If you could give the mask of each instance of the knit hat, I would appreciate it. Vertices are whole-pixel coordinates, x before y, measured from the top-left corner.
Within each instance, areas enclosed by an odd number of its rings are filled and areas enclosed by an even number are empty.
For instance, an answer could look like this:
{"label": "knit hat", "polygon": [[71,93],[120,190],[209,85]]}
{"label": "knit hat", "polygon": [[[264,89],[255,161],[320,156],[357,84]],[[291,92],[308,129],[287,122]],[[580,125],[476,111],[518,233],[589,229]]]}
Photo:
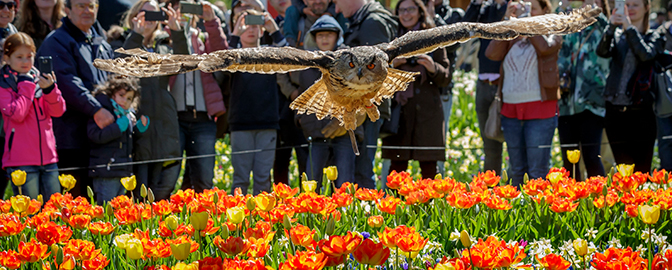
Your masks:
{"label": "knit hat", "polygon": [[324,15],[315,21],[315,22],[308,31],[309,35],[306,35],[304,41],[304,49],[309,50],[319,50],[315,41],[315,33],[323,31],[330,31],[338,33],[338,39],[335,45],[335,48],[339,47],[343,42],[343,31],[336,19],[329,15]]}

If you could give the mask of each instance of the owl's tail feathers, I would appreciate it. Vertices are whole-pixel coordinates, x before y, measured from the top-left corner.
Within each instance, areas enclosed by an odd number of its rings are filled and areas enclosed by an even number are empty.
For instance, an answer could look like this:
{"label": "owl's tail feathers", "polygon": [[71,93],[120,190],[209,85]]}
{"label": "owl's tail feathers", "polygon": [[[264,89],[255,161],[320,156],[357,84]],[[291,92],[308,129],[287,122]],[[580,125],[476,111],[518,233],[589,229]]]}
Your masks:
{"label": "owl's tail feathers", "polygon": [[94,66],[101,70],[136,77],[151,77],[177,74],[192,71],[198,69],[198,64],[202,61],[204,57],[200,55],[164,55],[148,52],[138,48],[138,49],[125,50],[122,48],[115,50],[116,53],[129,56],[112,59],[95,59]]}

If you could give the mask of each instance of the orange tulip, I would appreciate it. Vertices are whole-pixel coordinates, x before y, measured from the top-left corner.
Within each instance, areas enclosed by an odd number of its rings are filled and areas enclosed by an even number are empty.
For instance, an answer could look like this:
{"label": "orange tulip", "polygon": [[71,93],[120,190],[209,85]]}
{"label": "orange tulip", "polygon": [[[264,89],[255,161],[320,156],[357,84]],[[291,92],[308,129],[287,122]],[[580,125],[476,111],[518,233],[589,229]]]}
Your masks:
{"label": "orange tulip", "polygon": [[497,195],[503,198],[509,199],[513,199],[518,197],[521,193],[516,186],[513,186],[508,185],[504,186],[498,186],[493,188],[493,192]]}
{"label": "orange tulip", "polygon": [[47,252],[48,248],[47,245],[42,244],[38,242],[34,239],[31,239],[31,241],[26,243],[27,242],[20,242],[18,248],[18,259],[24,262],[28,262],[32,263],[45,258],[49,255]]}
{"label": "orange tulip", "polygon": [[298,223],[297,225],[289,230],[288,234],[288,238],[290,238],[293,244],[306,247],[312,246],[315,241],[312,236],[315,234],[315,230],[311,230],[307,227]]}
{"label": "orange tulip", "polygon": [[488,269],[501,268],[507,268],[520,262],[526,257],[523,249],[517,243],[510,245],[503,240],[499,240],[493,236],[489,236],[484,242],[481,238],[471,249],[471,255],[466,249],[462,253],[462,260],[468,263],[470,259],[473,259],[473,265],[478,268]]}
{"label": "orange tulip", "polygon": [[535,196],[539,194],[543,194],[544,191],[550,186],[550,182],[540,179],[534,179],[536,180],[531,180],[523,186],[523,189],[524,193],[530,196]]}
{"label": "orange tulip", "polygon": [[345,193],[333,193],[331,197],[332,201],[339,207],[346,207],[353,203],[353,196],[349,194]]}
{"label": "orange tulip", "polygon": [[367,220],[367,224],[371,227],[374,228],[378,228],[384,225],[384,220],[382,216],[378,215],[374,216],[370,216]]}
{"label": "orange tulip", "polygon": [[390,249],[384,246],[383,243],[375,243],[371,238],[367,238],[359,245],[352,254],[356,260],[360,263],[370,265],[370,266],[381,265],[387,260],[390,255]]}
{"label": "orange tulip", "polygon": [[25,226],[17,215],[13,214],[0,214],[0,224],[4,225],[0,227],[0,237],[4,237],[9,236],[16,235],[22,232]]}
{"label": "orange tulip", "polygon": [[635,270],[643,270],[647,269],[647,260],[643,259],[639,254],[639,252],[633,252],[632,248],[622,249],[611,247],[603,253],[595,253],[591,262],[591,266],[598,270],[624,269]]}
{"label": "orange tulip", "polygon": [[1,265],[8,268],[9,269],[17,269],[21,267],[21,261],[18,257],[18,253],[13,250],[8,250],[0,252],[0,265]]}
{"label": "orange tulip", "polygon": [[393,189],[395,190],[400,188],[408,183],[413,181],[409,173],[404,171],[400,172],[393,171],[387,176],[387,180],[386,184],[388,188]]}
{"label": "orange tulip", "polygon": [[249,246],[247,241],[239,237],[230,237],[225,240],[219,236],[215,236],[213,243],[223,252],[231,256],[235,256],[240,253],[244,253]]}
{"label": "orange tulip", "polygon": [[328,240],[320,240],[318,244],[320,250],[326,254],[330,257],[338,257],[352,253],[360,244],[362,241],[362,237],[349,231],[346,236],[331,235]]}
{"label": "orange tulip", "polygon": [[379,190],[363,188],[358,190],[355,193],[355,197],[360,200],[365,201],[376,201],[382,198],[386,194],[383,190]]}
{"label": "orange tulip", "polygon": [[278,183],[280,184],[274,184],[273,186],[273,190],[276,195],[280,198],[284,200],[295,195],[299,192],[299,188],[293,188],[293,189],[287,185],[283,183]]}
{"label": "orange tulip", "polygon": [[378,209],[386,213],[391,215],[395,215],[396,210],[397,206],[398,205],[402,202],[401,199],[397,198],[393,196],[388,196],[382,199],[381,199],[377,205]]}
{"label": "orange tulip", "polygon": [[288,260],[281,264],[279,269],[282,270],[304,269],[307,270],[318,270],[324,268],[326,264],[326,259],[324,253],[319,253],[317,254],[313,251],[298,251],[295,256],[291,254],[288,254]]}
{"label": "orange tulip", "polygon": [[659,253],[654,257],[652,265],[652,269],[655,270],[667,270],[672,269],[672,250],[668,248],[663,255],[663,253]]}
{"label": "orange tulip", "polygon": [[625,206],[625,210],[628,216],[632,218],[634,218],[638,217],[639,213],[638,209],[638,205],[634,204],[626,204]]}
{"label": "orange tulip", "polygon": [[144,252],[149,259],[156,259],[167,258],[172,255],[172,251],[170,245],[160,238],[147,241],[143,241]]}
{"label": "orange tulip", "polygon": [[568,199],[556,199],[551,205],[551,210],[557,213],[572,212],[577,208],[579,203],[577,202],[573,202],[572,200]]}
{"label": "orange tulip", "polygon": [[173,212],[173,205],[167,200],[163,200],[156,202],[152,203],[152,206],[154,213],[160,216],[164,216],[169,214]]}
{"label": "orange tulip", "polygon": [[99,270],[103,269],[108,266],[109,262],[110,262],[104,255],[100,254],[97,255],[97,256],[93,258],[88,260],[84,260],[82,263],[82,266],[84,270]]}
{"label": "orange tulip", "polygon": [[483,200],[483,203],[488,207],[492,209],[499,210],[508,210],[512,208],[513,206],[506,200],[499,197],[495,195],[491,195]]}
{"label": "orange tulip", "polygon": [[247,250],[247,256],[253,258],[261,258],[265,256],[270,249],[269,241],[274,237],[271,233],[270,238],[265,239],[261,238],[257,239],[258,238],[252,238],[248,239],[249,243],[249,247]]}
{"label": "orange tulip", "polygon": [[114,215],[117,219],[118,220],[120,225],[131,225],[136,223],[140,221],[142,217],[141,216],[140,210],[136,205],[126,208],[118,209],[114,211]]}
{"label": "orange tulip", "polygon": [[76,264],[75,258],[71,255],[65,255],[64,254],[62,263],[58,266],[59,268],[57,269],[62,270],[72,270],[75,268]]}
{"label": "orange tulip", "polygon": [[446,197],[446,202],[453,207],[461,209],[467,209],[472,207],[480,201],[480,198],[475,193],[458,191],[454,191]]}
{"label": "orange tulip", "polygon": [[413,205],[427,203],[431,197],[424,191],[426,190],[415,190],[417,191],[410,192],[406,198],[406,204],[409,205]]}
{"label": "orange tulip", "polygon": [[257,210],[267,212],[274,208],[274,207],[276,203],[276,198],[273,194],[269,194],[265,192],[262,192],[255,197],[256,207]]}
{"label": "orange tulip", "polygon": [[68,224],[75,229],[81,230],[87,227],[91,220],[91,217],[87,215],[72,215],[68,220]]}
{"label": "orange tulip", "polygon": [[409,253],[416,253],[422,250],[428,241],[428,239],[423,238],[420,234],[416,232],[411,232],[413,233],[409,233],[401,235],[396,244],[399,249],[404,252]]}
{"label": "orange tulip", "polygon": [[55,244],[60,242],[60,231],[62,227],[57,225],[53,222],[49,222],[38,227],[36,234],[36,239],[40,242],[48,246]]}
{"label": "orange tulip", "polygon": [[100,250],[96,250],[94,243],[85,240],[75,239],[71,239],[64,247],[62,252],[66,255],[72,255],[75,259],[80,260],[87,260],[94,257],[101,252]]}
{"label": "orange tulip", "polygon": [[91,233],[95,235],[108,235],[110,234],[114,231],[115,227],[111,224],[112,223],[99,221],[100,222],[94,222],[89,224],[88,228]]}
{"label": "orange tulip", "polygon": [[482,181],[489,187],[493,187],[500,183],[501,177],[496,175],[495,171],[491,170],[489,170],[484,173],[479,171],[478,175],[474,176],[472,180],[472,182]]}
{"label": "orange tulip", "polygon": [[571,263],[567,261],[561,256],[554,254],[549,254],[540,259],[537,255],[537,259],[541,265],[544,269],[549,270],[564,270],[568,269],[571,265]]}

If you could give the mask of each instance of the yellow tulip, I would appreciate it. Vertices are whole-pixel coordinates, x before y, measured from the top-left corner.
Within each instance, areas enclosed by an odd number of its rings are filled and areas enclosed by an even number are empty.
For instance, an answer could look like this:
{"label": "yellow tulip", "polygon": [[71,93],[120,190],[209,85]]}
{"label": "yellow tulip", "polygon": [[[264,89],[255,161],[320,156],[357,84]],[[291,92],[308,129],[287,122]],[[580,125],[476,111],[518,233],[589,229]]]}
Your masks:
{"label": "yellow tulip", "polygon": [[246,202],[246,206],[249,212],[255,210],[256,206],[256,203],[254,197],[249,197]]}
{"label": "yellow tulip", "polygon": [[302,183],[302,187],[305,193],[306,192],[313,192],[316,190],[317,186],[317,182],[315,181],[303,181]]}
{"label": "yellow tulip", "polygon": [[62,187],[64,188],[65,192],[66,192],[72,189],[75,185],[77,181],[76,180],[72,175],[68,174],[66,175],[59,175],[59,181]]}
{"label": "yellow tulip", "polygon": [[463,246],[469,248],[470,248],[472,244],[471,241],[469,234],[469,233],[464,230],[463,229],[460,233],[460,240]]}
{"label": "yellow tulip", "polygon": [[142,183],[140,190],[140,194],[142,198],[148,197],[147,196],[147,188],[144,183],[143,185]]}
{"label": "yellow tulip", "polygon": [[196,231],[201,231],[205,229],[207,225],[207,222],[209,218],[209,215],[207,211],[203,211],[205,212],[196,213],[192,213],[191,217],[190,215],[190,220],[191,224]]}
{"label": "yellow tulip", "polygon": [[335,181],[338,177],[338,171],[336,166],[330,166],[324,169],[327,179],[331,181]]}
{"label": "yellow tulip", "polygon": [[276,203],[276,199],[275,195],[263,192],[255,197],[256,207],[257,210],[260,211],[267,212],[273,209]]}
{"label": "yellow tulip", "polygon": [[136,179],[135,175],[130,176],[132,177],[125,177],[120,180],[122,184],[126,190],[131,191],[135,189],[136,187]]}
{"label": "yellow tulip", "polygon": [[30,204],[31,199],[27,196],[23,195],[17,195],[12,197],[11,197],[10,201],[12,207],[15,212],[20,213],[26,212]]}
{"label": "yellow tulip", "polygon": [[437,264],[434,270],[455,270],[455,267],[449,262],[448,262],[444,264]]}
{"label": "yellow tulip", "polygon": [[126,243],[126,251],[127,257],[133,260],[135,260],[142,259],[144,255],[144,250],[142,242],[138,239],[134,238],[129,240]]}
{"label": "yellow tulip", "polygon": [[24,185],[26,181],[26,172],[22,170],[17,170],[11,173],[11,175],[12,181],[14,185],[18,187]]}
{"label": "yellow tulip", "polygon": [[573,245],[575,252],[578,256],[585,256],[588,252],[587,241],[579,238],[573,241]]}
{"label": "yellow tulip", "polygon": [[580,150],[567,150],[567,157],[570,163],[575,164],[579,162],[580,156]]}
{"label": "yellow tulip", "polygon": [[197,270],[199,269],[199,265],[198,262],[195,262],[190,264],[186,264],[182,262],[178,262],[176,265],[171,268],[171,270]]}
{"label": "yellow tulip", "polygon": [[384,220],[382,216],[378,215],[374,216],[370,216],[367,220],[367,224],[371,227],[374,228],[378,228],[382,226],[384,224]]}
{"label": "yellow tulip", "polygon": [[634,164],[627,165],[625,164],[620,164],[616,166],[618,171],[623,177],[628,177],[632,175],[634,170]]}
{"label": "yellow tulip", "polygon": [[134,237],[133,236],[132,234],[121,234],[123,235],[116,236],[114,240],[115,245],[121,249],[125,250],[127,245],[127,242]]}
{"label": "yellow tulip", "polygon": [[229,221],[235,224],[240,224],[238,223],[244,222],[243,221],[245,217],[245,213],[244,208],[239,206],[240,207],[234,207],[227,209],[226,215],[227,215],[228,222]]}
{"label": "yellow tulip", "polygon": [[654,224],[658,222],[660,215],[660,207],[656,205],[655,206],[641,205],[638,208],[639,215],[642,220],[645,224]]}
{"label": "yellow tulip", "polygon": [[170,244],[170,247],[173,255],[177,260],[182,261],[187,260],[191,252],[190,250],[191,248],[191,243],[187,242],[176,245],[174,244]]}
{"label": "yellow tulip", "polygon": [[558,183],[558,182],[564,178],[563,174],[560,172],[553,172],[549,174],[548,174],[547,178],[549,182],[550,182],[554,185]]}
{"label": "yellow tulip", "polygon": [[172,231],[174,231],[178,226],[178,222],[179,224],[177,217],[174,215],[169,215],[171,216],[167,217],[165,223],[166,227]]}

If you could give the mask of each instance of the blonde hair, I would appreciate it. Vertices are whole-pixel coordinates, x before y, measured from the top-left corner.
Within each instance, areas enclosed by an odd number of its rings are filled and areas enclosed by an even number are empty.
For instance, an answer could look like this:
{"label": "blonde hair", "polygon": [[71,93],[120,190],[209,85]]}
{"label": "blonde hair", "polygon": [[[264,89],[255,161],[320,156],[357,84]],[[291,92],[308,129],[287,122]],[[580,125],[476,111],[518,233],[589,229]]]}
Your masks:
{"label": "blonde hair", "polygon": [[[123,25],[124,28],[129,29],[133,29],[133,23],[132,21],[140,12],[143,6],[148,3],[154,5],[158,10],[159,6],[158,1],[154,0],[140,0],[133,5],[124,15],[122,19]],[[161,24],[159,23],[156,27],[155,31],[160,29]]]}

